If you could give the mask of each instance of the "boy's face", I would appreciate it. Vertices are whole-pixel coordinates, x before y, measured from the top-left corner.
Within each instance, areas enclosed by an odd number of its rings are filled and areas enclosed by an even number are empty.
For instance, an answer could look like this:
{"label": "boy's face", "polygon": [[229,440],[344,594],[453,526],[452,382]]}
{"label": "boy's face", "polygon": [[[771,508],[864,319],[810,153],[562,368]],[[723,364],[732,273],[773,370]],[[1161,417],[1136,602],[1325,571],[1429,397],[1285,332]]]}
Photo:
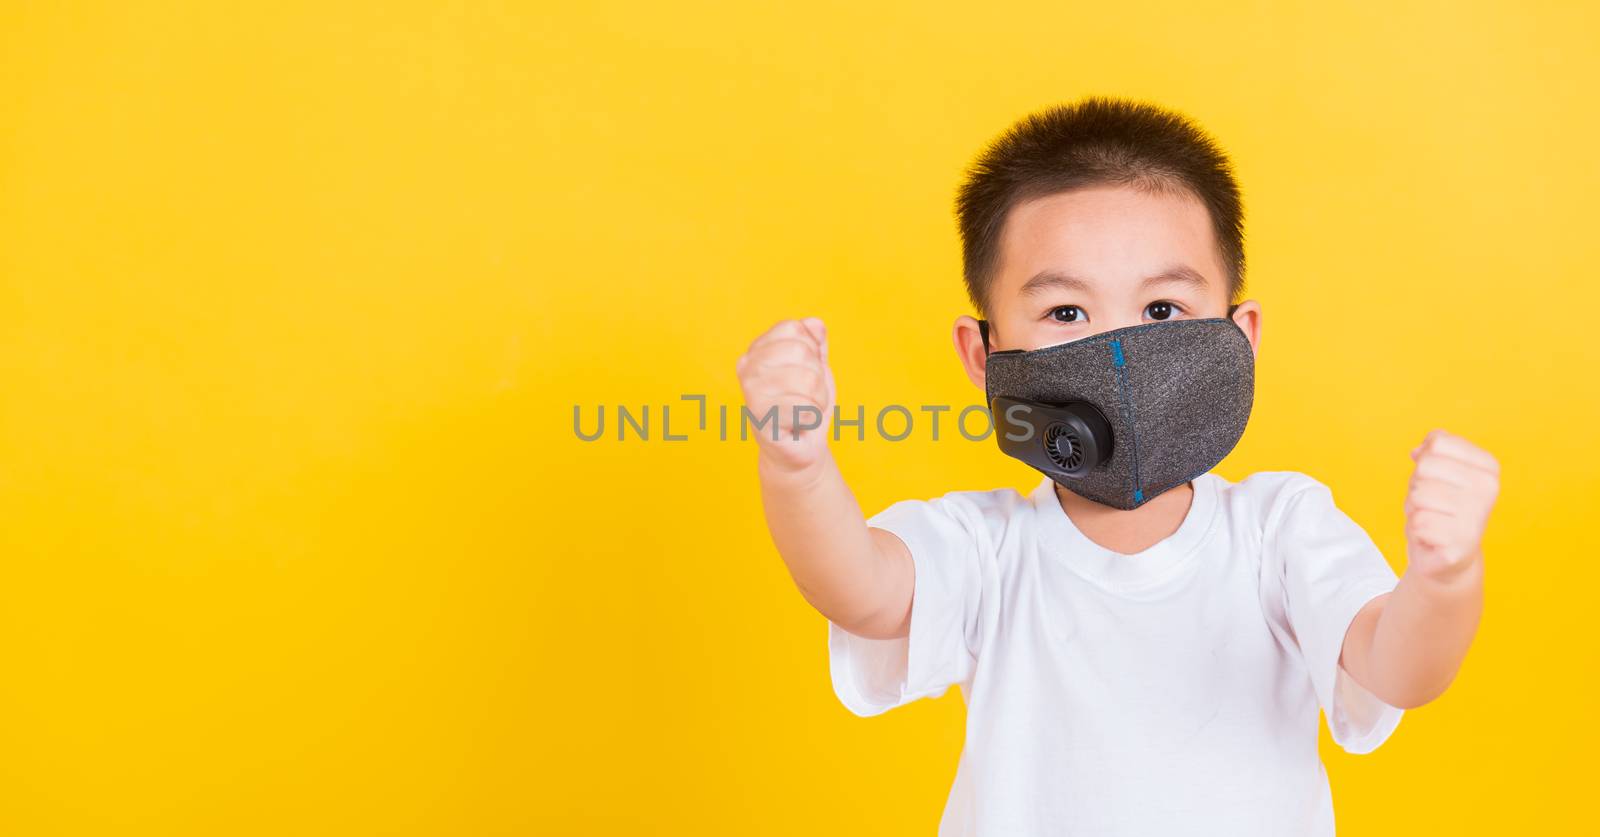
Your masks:
{"label": "boy's face", "polygon": [[[1042,197],[1014,206],[1004,224],[997,272],[987,294],[991,350],[1033,349],[1075,340],[1112,329],[1159,321],[1229,316],[1227,278],[1205,206],[1189,193],[1153,193],[1122,186],[1092,186]],[[972,382],[983,388],[985,352],[975,318],[962,316],[955,325],[955,344]],[[1255,349],[1259,347],[1260,306],[1252,300],[1241,303],[1233,316]]]}

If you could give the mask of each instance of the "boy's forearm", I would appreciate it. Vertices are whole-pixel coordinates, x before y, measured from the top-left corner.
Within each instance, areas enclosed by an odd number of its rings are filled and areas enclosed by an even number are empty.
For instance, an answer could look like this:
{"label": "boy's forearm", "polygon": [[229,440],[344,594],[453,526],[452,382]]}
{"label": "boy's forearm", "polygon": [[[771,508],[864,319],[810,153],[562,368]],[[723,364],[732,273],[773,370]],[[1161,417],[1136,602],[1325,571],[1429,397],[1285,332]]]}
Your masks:
{"label": "boy's forearm", "polygon": [[1405,501],[1408,566],[1394,592],[1378,598],[1362,609],[1347,632],[1340,662],[1356,681],[1390,705],[1408,708],[1421,705],[1442,694],[1456,675],[1477,630],[1483,606],[1484,553],[1481,547],[1487,520],[1499,491],[1499,463],[1492,455],[1459,436],[1435,428],[1410,454],[1416,462]]}
{"label": "boy's forearm", "polygon": [[1393,591],[1360,614],[1346,643],[1343,664],[1357,682],[1388,704],[1404,708],[1417,707],[1441,695],[1456,676],[1476,632],[1483,606],[1483,560],[1480,553],[1448,578],[1408,571]]}
{"label": "boy's forearm", "polygon": [[868,637],[900,636],[904,613],[890,604],[903,599],[909,607],[910,592],[899,578],[907,573],[894,572],[889,563],[899,560],[909,563],[909,556],[882,555],[860,508],[831,455],[823,455],[812,467],[796,472],[776,465],[764,456],[758,458],[763,505],[771,536],[795,583],[808,602],[831,621],[850,632]]}
{"label": "boy's forearm", "polygon": [[776,422],[772,435],[758,434],[758,465],[763,503],[771,537],[803,596],[828,619],[853,634],[870,638],[906,636],[914,576],[909,552],[896,536],[867,527],[860,508],[832,458],[822,417],[828,415],[835,399],[834,382],[828,360],[826,329],[818,318],[781,321],[755,340],[735,365],[749,413]]}

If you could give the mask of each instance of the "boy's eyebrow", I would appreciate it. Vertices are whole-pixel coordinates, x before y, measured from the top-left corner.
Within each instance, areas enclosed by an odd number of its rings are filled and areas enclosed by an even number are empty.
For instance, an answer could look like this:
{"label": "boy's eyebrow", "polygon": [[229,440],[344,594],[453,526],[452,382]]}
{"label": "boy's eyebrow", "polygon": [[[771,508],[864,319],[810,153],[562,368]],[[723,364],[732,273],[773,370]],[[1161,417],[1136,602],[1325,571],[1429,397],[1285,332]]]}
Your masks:
{"label": "boy's eyebrow", "polygon": [[1088,292],[1092,286],[1087,281],[1069,274],[1048,270],[1044,270],[1029,279],[1019,291],[1024,295],[1034,295],[1050,290],[1073,290],[1081,292]]}
{"label": "boy's eyebrow", "polygon": [[[1024,295],[1034,295],[1049,290],[1070,290],[1082,292],[1089,292],[1092,284],[1081,278],[1058,271],[1044,270],[1029,279],[1019,291]],[[1189,286],[1198,291],[1204,291],[1210,286],[1204,276],[1186,265],[1178,265],[1146,278],[1140,285],[1141,292],[1155,285],[1176,283]]]}
{"label": "boy's eyebrow", "polygon": [[1210,287],[1204,276],[1197,271],[1185,265],[1179,265],[1170,268],[1157,275],[1146,278],[1141,285],[1141,291],[1160,284],[1180,284],[1188,286],[1197,291],[1204,292]]}

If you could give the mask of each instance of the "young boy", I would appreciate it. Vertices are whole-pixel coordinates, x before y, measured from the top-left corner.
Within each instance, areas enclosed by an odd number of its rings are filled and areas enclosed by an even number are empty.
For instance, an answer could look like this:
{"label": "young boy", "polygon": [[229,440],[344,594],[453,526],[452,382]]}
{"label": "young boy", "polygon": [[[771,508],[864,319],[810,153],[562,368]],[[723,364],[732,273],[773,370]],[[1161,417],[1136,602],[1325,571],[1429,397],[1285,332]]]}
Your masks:
{"label": "young boy", "polygon": [[[954,326],[954,345],[970,380],[994,399],[997,370],[1036,403],[1073,400],[1091,416],[1088,448],[1050,437],[1049,458],[1030,460],[1047,476],[1034,491],[960,491],[927,501],[903,501],[865,521],[826,444],[835,401],[825,331],[817,319],[782,322],[754,341],[736,366],[748,407],[759,417],[778,407],[779,438],[760,433],[758,472],[771,535],[804,598],[828,619],[831,675],[838,698],[854,713],[867,717],[959,685],[968,707],[965,744],[939,830],[940,835],[1322,835],[1334,833],[1330,791],[1316,750],[1319,707],[1344,750],[1368,753],[1388,738],[1405,710],[1437,698],[1452,680],[1475,633],[1483,600],[1481,536],[1499,487],[1496,459],[1458,436],[1435,429],[1410,454],[1416,462],[1405,501],[1408,568],[1398,580],[1366,533],[1336,506],[1329,488],[1301,472],[1260,472],[1234,483],[1206,471],[1231,449],[1247,415],[1263,312],[1255,300],[1239,302],[1243,280],[1242,211],[1230,164],[1208,136],[1180,115],[1141,103],[1093,98],[1025,118],[993,144],[971,169],[957,201],[968,291],[985,322],[960,316]],[[1095,407],[1089,393],[1103,357],[1109,396]],[[1013,426],[996,413],[997,436]]]}

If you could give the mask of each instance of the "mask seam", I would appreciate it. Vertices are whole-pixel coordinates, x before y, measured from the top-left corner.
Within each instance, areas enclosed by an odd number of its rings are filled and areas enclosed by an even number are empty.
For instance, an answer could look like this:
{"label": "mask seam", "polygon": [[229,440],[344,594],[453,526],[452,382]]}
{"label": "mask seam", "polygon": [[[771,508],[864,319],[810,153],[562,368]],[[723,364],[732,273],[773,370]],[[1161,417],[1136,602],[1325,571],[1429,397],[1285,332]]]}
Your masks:
{"label": "mask seam", "polygon": [[1140,476],[1140,468],[1138,452],[1138,438],[1131,400],[1128,393],[1125,362],[1120,339],[1109,340],[1109,345],[1112,351],[1112,361],[1117,375],[1119,395],[1122,402],[1124,418],[1132,438],[1131,453],[1134,487],[1133,500],[1136,507],[1143,502],[1142,482]]}

